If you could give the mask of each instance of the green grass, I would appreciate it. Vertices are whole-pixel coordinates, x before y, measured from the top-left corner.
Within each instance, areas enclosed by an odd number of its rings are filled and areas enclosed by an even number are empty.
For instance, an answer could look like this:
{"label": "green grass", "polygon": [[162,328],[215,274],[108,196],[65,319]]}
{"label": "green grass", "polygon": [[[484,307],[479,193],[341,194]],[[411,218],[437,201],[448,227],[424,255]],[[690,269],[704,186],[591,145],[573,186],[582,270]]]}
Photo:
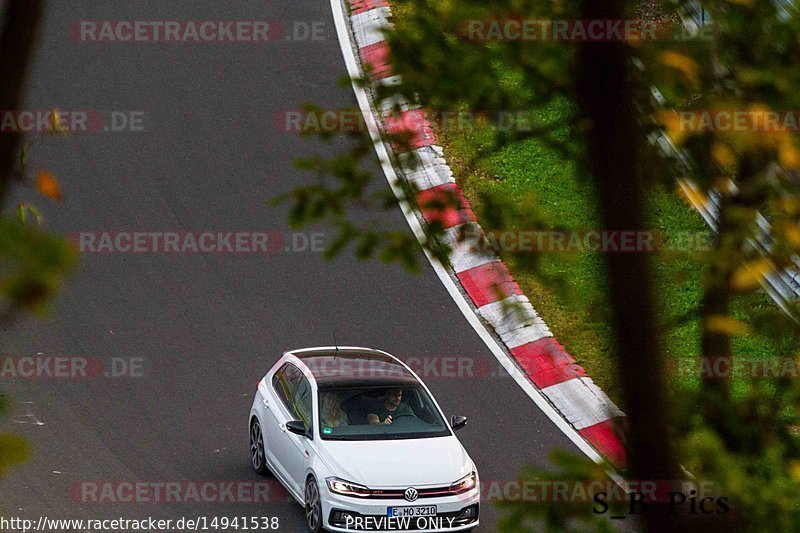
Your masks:
{"label": "green grass", "polygon": [[[535,229],[556,228],[584,231],[603,227],[598,220],[592,183],[578,176],[575,167],[560,154],[537,140],[530,140],[510,146],[478,164],[468,164],[486,138],[480,131],[439,131],[439,137],[458,182],[483,223],[496,219],[496,213],[485,213],[485,194],[498,195],[520,212],[533,213],[542,224]],[[539,254],[536,264],[530,255],[501,254],[525,293],[557,338],[603,389],[614,399],[620,398],[613,354],[614,338],[610,327],[609,308],[605,289],[604,260],[601,254],[588,252],[555,252]],[[663,346],[669,358],[699,356],[700,329],[697,315],[705,263],[702,252],[653,253],[652,260],[660,322],[663,326]],[[679,198],[676,191],[656,186],[647,196],[652,228],[663,232],[669,242],[683,241],[688,234],[711,240],[710,232],[697,213]],[[800,339],[795,333],[768,339],[754,334],[734,339],[734,354],[744,357],[780,357],[799,353]],[[735,299],[733,316],[754,327],[756,312],[778,310],[765,294],[760,291]],[[537,113],[537,119],[549,123],[564,123],[569,111],[568,102],[557,102]],[[671,374],[670,379],[691,388],[699,381],[694,377]],[[507,221],[510,227],[520,229],[521,219]]]}

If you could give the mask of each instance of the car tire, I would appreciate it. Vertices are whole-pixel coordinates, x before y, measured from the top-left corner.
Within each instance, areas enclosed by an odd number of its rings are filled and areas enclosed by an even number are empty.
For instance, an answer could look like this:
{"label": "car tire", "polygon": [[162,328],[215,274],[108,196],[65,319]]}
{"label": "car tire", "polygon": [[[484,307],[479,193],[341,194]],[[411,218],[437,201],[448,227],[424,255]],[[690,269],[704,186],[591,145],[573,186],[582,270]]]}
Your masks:
{"label": "car tire", "polygon": [[256,473],[260,475],[266,475],[268,471],[266,463],[264,443],[263,433],[259,422],[257,418],[254,418],[250,427],[250,445],[251,465]]}
{"label": "car tire", "polygon": [[305,512],[307,525],[311,533],[319,533],[324,530],[322,525],[323,521],[321,504],[317,482],[313,476],[309,476],[306,482],[304,494],[305,496]]}

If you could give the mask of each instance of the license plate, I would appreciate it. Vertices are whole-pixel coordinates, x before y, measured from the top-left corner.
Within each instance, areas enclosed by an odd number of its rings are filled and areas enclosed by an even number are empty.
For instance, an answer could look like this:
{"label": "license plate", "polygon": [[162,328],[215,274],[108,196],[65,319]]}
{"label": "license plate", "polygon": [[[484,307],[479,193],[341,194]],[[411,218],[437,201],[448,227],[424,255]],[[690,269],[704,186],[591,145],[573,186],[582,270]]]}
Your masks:
{"label": "license plate", "polygon": [[388,515],[394,517],[408,517],[431,516],[435,516],[437,513],[437,508],[434,504],[433,506],[398,507],[390,507]]}

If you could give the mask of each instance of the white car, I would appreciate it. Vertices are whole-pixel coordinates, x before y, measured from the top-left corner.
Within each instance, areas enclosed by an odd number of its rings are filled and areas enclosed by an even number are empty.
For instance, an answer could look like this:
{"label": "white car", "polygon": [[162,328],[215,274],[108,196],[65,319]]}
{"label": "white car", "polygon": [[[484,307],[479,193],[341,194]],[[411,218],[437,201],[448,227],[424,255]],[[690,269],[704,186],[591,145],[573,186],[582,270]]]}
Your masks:
{"label": "white car", "polygon": [[453,416],[449,423],[427,388],[413,371],[397,358],[383,351],[352,347],[319,347],[286,352],[259,383],[248,419],[252,467],[262,476],[269,469],[304,509],[308,526],[312,532],[369,530],[376,531],[420,530],[436,532],[469,530],[478,525],[480,497],[478,473],[473,462],[453,432],[466,424],[466,417]]}

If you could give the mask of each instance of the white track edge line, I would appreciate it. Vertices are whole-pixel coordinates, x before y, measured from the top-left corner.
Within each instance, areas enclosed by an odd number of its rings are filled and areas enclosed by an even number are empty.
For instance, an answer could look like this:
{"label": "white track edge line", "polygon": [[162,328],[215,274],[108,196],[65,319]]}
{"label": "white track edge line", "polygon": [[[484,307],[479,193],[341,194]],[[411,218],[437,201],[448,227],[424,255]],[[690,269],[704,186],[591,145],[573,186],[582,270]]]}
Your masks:
{"label": "white track edge line", "polygon": [[[480,321],[441,263],[437,260],[423,247],[426,257],[449,294],[472,327],[504,368],[514,371],[509,372],[520,387],[552,422],[588,457],[596,463],[602,462],[602,458],[573,427],[568,424],[564,419],[532,384],[518,372],[515,364],[489,333]],[[406,201],[401,200],[403,193],[401,188],[396,185],[397,175],[388,155],[365,90],[354,81],[364,78],[354,54],[341,0],[330,0],[339,43],[355,95],[361,112],[364,118],[383,171],[407,221],[413,232],[420,242],[426,242],[425,234],[415,214]],[[624,488],[624,480],[615,470],[609,470],[610,477]]]}

